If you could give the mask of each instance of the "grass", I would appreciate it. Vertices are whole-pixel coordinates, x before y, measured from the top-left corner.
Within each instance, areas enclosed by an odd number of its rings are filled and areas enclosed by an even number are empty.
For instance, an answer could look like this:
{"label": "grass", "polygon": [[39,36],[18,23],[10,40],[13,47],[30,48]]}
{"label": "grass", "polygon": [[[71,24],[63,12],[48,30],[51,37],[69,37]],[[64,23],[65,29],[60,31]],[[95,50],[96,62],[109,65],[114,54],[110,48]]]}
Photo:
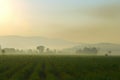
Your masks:
{"label": "grass", "polygon": [[108,57],[102,56],[71,56],[53,56],[55,55],[47,56],[37,56],[28,55],[30,56],[25,55],[13,56],[8,55],[4,56],[0,56],[0,80],[120,80],[120,57],[114,56],[106,56]]}

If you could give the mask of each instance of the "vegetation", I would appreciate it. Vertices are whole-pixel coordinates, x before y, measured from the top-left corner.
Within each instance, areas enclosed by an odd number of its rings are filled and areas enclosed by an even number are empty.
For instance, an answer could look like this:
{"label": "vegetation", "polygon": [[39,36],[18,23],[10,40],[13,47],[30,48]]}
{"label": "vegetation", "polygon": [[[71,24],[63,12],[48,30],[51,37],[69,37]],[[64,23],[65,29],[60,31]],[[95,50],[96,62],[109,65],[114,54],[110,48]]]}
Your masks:
{"label": "vegetation", "polygon": [[38,49],[40,53],[43,53],[45,48],[44,46],[37,46],[37,51]]}
{"label": "vegetation", "polygon": [[98,53],[98,49],[95,47],[90,48],[86,47],[82,50],[80,49],[79,49],[75,52],[78,53],[82,53],[93,54],[97,54]]}
{"label": "vegetation", "polygon": [[27,56],[23,55],[19,56],[12,56],[2,55],[4,56],[0,56],[0,80],[120,80],[120,57],[116,57],[108,56],[110,57],[102,56],[85,56],[87,57],[79,56],[36,56],[32,55]]}

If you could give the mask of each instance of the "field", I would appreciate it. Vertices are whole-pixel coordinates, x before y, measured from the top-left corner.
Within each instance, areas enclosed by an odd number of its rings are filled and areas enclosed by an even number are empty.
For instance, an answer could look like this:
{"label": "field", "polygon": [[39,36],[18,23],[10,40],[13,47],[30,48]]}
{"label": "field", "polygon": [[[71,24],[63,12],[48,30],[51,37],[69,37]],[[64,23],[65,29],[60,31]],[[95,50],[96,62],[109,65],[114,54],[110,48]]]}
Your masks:
{"label": "field", "polygon": [[120,57],[100,56],[71,56],[73,55],[69,56],[30,56],[32,55],[26,56],[25,55],[19,56],[11,56],[3,55],[5,56],[0,56],[0,80],[120,80]]}

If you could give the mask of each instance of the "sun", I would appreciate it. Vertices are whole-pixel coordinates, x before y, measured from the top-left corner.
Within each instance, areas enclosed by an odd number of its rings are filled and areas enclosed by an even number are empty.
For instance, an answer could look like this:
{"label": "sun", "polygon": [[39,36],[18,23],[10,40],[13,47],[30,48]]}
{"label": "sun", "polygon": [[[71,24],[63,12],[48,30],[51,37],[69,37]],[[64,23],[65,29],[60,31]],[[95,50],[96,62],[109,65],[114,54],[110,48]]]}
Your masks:
{"label": "sun", "polygon": [[11,16],[12,10],[9,0],[0,0],[0,24],[5,23],[9,20],[10,16]]}

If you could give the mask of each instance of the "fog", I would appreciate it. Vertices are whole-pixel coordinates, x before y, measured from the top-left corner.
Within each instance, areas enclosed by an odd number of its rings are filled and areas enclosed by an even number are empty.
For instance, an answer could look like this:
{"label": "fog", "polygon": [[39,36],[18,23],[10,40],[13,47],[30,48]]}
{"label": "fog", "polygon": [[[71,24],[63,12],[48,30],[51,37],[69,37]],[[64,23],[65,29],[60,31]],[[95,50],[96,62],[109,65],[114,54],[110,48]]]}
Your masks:
{"label": "fog", "polygon": [[[2,47],[2,49],[9,48],[13,48],[27,51],[32,50],[37,51],[36,48],[38,46],[45,46],[45,49],[49,47],[52,51],[56,50],[62,54],[67,54],[67,53],[71,54],[75,54],[77,51],[80,53],[86,53],[87,51],[85,50],[84,52],[84,48],[86,49],[91,53],[92,49],[96,49],[98,50],[97,54],[106,54],[110,51],[115,54],[119,54],[119,50],[120,46],[119,47],[120,41],[120,36],[119,38],[120,30],[120,21],[120,1],[118,0],[105,0],[107,1],[101,0],[89,0],[85,1],[77,0],[70,0],[72,1],[66,0],[62,0],[58,1],[54,0],[49,1],[49,0],[19,0],[1,0],[0,3],[0,44]],[[108,44],[102,44],[100,43],[110,43]],[[82,52],[79,52],[80,49],[81,50],[82,48]],[[84,47],[83,46],[80,45],[84,45]]]}

